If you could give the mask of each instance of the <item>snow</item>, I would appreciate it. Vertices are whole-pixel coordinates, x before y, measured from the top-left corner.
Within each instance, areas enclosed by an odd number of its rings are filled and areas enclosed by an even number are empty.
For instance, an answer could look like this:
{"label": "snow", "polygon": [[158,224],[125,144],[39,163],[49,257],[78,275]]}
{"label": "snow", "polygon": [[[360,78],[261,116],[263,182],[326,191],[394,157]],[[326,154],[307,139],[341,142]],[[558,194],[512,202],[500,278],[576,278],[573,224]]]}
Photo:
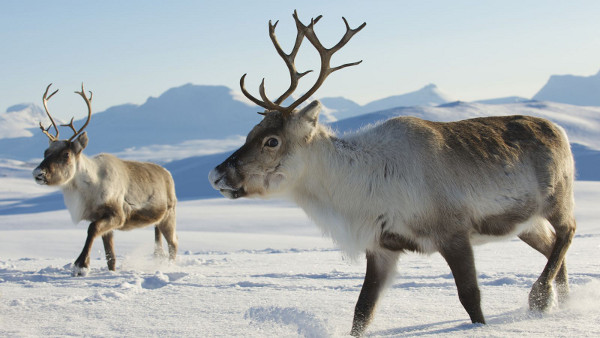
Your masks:
{"label": "snow", "polygon": [[[93,244],[89,275],[71,278],[72,263],[84,245],[87,223],[73,224],[57,189],[36,185],[30,174],[48,141],[40,132],[0,140],[0,193],[0,336],[243,336],[247,337],[284,336],[335,337],[348,335],[365,268],[364,260],[353,261],[343,255],[329,238],[325,238],[299,208],[287,202],[242,199],[233,201],[222,198],[209,185],[206,174],[245,141],[244,135],[259,118],[254,107],[246,106],[236,93],[224,87],[184,85],[140,105],[121,105],[94,116],[89,132],[97,131],[85,153],[93,155],[96,149],[112,152],[125,159],[148,160],[164,164],[174,176],[178,196],[177,227],[180,248],[175,263],[153,258],[153,228],[114,233],[118,270],[108,272],[100,239]],[[332,122],[330,126],[340,135],[397,115],[411,115],[430,120],[447,121],[490,115],[526,114],[549,118],[564,127],[570,137],[580,179],[597,180],[576,182],[576,212],[578,230],[567,256],[571,296],[566,304],[556,305],[548,314],[528,311],[527,298],[530,287],[542,271],[546,259],[517,239],[475,247],[475,253],[483,310],[489,325],[472,325],[458,299],[450,270],[439,254],[428,255],[406,254],[399,260],[397,276],[383,296],[366,335],[377,337],[400,336],[600,336],[600,214],[596,211],[600,202],[600,107],[582,107],[565,104],[506,98],[484,103],[447,102],[440,105],[395,108]],[[37,125],[40,109],[29,105],[9,108],[11,122],[22,112],[26,123]],[[337,97],[327,113],[347,113],[359,106]],[[421,90],[422,98],[444,97],[433,85]],[[226,102],[223,106],[209,106],[210,97]],[[124,142],[125,137],[137,138],[135,142]],[[170,128],[171,122],[186,128]],[[335,121],[334,114],[323,121]],[[196,107],[212,107],[202,112]],[[23,157],[5,155],[9,152]]]}
{"label": "snow", "polygon": [[[179,255],[174,263],[153,258],[153,229],[148,228],[114,234],[118,268],[114,273],[107,270],[101,241],[97,240],[92,250],[90,273],[85,277],[71,277],[71,265],[83,246],[86,224],[72,225],[65,207],[36,211],[0,213],[0,336],[244,336],[251,337],[280,336],[337,337],[349,334],[355,304],[364,278],[365,262],[347,260],[328,238],[323,237],[300,209],[285,201],[216,199],[186,199],[178,204]],[[516,239],[477,247],[475,253],[483,308],[488,325],[472,325],[458,300],[450,270],[438,254],[430,255],[407,254],[400,259],[396,278],[382,298],[367,334],[374,337],[403,336],[600,336],[600,262],[597,258],[600,247],[600,215],[596,212],[600,198],[600,182],[579,182],[576,187],[578,231],[567,257],[572,292],[569,301],[544,314],[528,311],[527,293],[545,265],[545,258]],[[1,161],[0,166],[0,204],[46,197],[52,189],[37,186],[30,177],[30,168],[18,161]]]}

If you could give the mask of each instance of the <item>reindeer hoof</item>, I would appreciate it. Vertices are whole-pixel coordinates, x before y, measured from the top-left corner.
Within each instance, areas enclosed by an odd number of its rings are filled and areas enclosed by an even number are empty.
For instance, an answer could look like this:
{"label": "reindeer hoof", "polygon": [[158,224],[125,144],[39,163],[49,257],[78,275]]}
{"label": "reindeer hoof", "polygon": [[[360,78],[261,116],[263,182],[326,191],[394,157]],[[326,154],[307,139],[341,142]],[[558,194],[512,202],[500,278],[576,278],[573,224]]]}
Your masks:
{"label": "reindeer hoof", "polygon": [[351,329],[350,335],[354,337],[363,337],[364,335],[365,329],[365,325],[359,325],[353,324],[352,331]]}
{"label": "reindeer hoof", "polygon": [[554,297],[554,292],[551,284],[544,284],[536,282],[533,286],[530,292],[529,297],[529,305],[531,310],[543,312],[547,311],[555,304]]}
{"label": "reindeer hoof", "polygon": [[80,267],[76,265],[73,265],[72,274],[73,277],[83,277],[87,276],[89,272],[89,268],[87,267]]}

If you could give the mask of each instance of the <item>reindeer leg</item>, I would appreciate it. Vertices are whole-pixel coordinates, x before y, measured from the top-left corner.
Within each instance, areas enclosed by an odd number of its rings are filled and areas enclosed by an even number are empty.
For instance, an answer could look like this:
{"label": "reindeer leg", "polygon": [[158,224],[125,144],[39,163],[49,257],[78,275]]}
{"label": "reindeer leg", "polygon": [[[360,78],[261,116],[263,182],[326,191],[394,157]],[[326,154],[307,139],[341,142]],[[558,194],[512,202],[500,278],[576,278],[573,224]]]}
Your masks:
{"label": "reindeer leg", "polygon": [[[103,212],[103,217],[94,221],[89,225],[87,237],[82,251],[80,255],[74,263],[73,276],[84,276],[87,274],[89,266],[89,256],[95,237],[106,234],[116,228],[118,228],[123,225],[124,217],[120,209],[111,207],[110,205],[105,205]],[[111,244],[112,255],[114,255],[114,251]],[[106,241],[105,243],[105,251],[106,249]]]}
{"label": "reindeer leg", "polygon": [[367,265],[365,279],[358,300],[356,304],[351,334],[353,336],[362,336],[366,328],[371,321],[376,304],[381,293],[385,286],[396,270],[395,267],[400,252],[385,251],[387,252],[367,252],[366,256],[367,260]]}
{"label": "reindeer leg", "polygon": [[[544,222],[540,222],[531,230],[525,233],[520,234],[519,238],[536,250],[541,253],[547,258],[550,258],[556,239],[555,235],[548,224]],[[565,260],[563,258],[563,262],[558,272],[555,281],[556,281],[559,300],[561,303],[565,301],[568,296],[569,287],[568,282],[566,264]]]}
{"label": "reindeer leg", "polygon": [[74,264],[74,268],[72,274],[74,276],[83,276],[87,275],[89,264],[90,259],[89,258],[90,251],[94,240],[97,235],[98,231],[98,227],[97,222],[92,222],[88,228],[88,232],[87,236],[82,252],[76,260]]}
{"label": "reindeer leg", "polygon": [[116,257],[114,253],[113,232],[114,231],[110,231],[108,232],[102,236],[105,252],[108,268],[111,271],[115,271],[116,261]]}
{"label": "reindeer leg", "polygon": [[481,323],[485,324],[485,320],[481,309],[480,300],[480,293],[477,282],[473,251],[468,236],[460,234],[453,237],[448,241],[444,245],[439,251],[448,264],[454,277],[458,292],[459,300],[469,315],[472,323]]}
{"label": "reindeer leg", "polygon": [[566,298],[568,294],[568,285],[566,268],[566,264],[564,260],[565,255],[574,235],[576,227],[574,217],[564,217],[558,212],[548,219],[554,228],[556,233],[556,240],[548,258],[548,262],[538,280],[534,283],[529,295],[529,304],[531,309],[541,311],[547,310],[552,304],[552,282],[556,279],[558,286],[559,294],[562,299]]}
{"label": "reindeer leg", "polygon": [[162,242],[161,233],[158,227],[159,226],[155,226],[155,238],[154,257],[155,259],[162,258],[165,256],[162,246]]}
{"label": "reindeer leg", "polygon": [[[178,245],[178,241],[175,229],[176,225],[175,210],[174,208],[167,212],[167,214],[163,220],[157,225],[157,227],[163,235],[168,245],[169,256],[169,260],[174,261],[176,257]],[[160,237],[159,235],[156,236]]]}

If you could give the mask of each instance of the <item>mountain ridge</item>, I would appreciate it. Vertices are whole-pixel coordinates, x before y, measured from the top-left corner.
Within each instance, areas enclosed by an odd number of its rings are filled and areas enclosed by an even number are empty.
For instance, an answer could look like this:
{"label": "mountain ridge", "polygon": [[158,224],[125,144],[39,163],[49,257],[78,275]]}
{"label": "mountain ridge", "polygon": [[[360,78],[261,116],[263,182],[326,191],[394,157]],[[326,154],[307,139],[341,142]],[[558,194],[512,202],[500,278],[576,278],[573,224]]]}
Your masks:
{"label": "mountain ridge", "polygon": [[535,100],[550,101],[575,105],[586,106],[600,106],[600,70],[597,74],[589,76],[565,75],[552,75],[547,82],[533,97]]}

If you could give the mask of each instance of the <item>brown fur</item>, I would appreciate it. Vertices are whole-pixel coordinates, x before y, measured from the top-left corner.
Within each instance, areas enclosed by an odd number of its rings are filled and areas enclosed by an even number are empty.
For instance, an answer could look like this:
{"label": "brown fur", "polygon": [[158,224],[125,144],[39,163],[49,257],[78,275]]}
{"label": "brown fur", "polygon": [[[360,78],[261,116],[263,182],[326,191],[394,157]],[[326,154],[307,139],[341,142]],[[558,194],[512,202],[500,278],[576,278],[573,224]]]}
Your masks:
{"label": "brown fur", "polygon": [[[399,117],[340,138],[318,123],[320,104],[315,101],[305,108],[288,115],[269,111],[262,122],[249,133],[246,143],[228,159],[211,171],[209,178],[214,187],[230,198],[284,196],[294,201],[351,256],[364,251],[367,258],[366,278],[355,309],[352,334],[361,336],[369,323],[383,286],[393,277],[398,256],[405,251],[438,252],[445,258],[455,278],[459,299],[473,322],[485,323],[477,283],[472,245],[510,236],[517,236],[549,259],[530,293],[529,302],[531,309],[546,310],[551,306],[553,284],[556,280],[560,300],[564,300],[569,292],[564,257],[575,231],[573,191],[574,163],[566,135],[561,128],[544,119],[527,116],[486,117],[446,123],[427,121],[412,117]],[[280,140],[276,147],[267,146],[269,138]]]}
{"label": "brown fur", "polygon": [[114,270],[116,263],[113,240],[113,230],[129,230],[154,224],[156,228],[155,241],[156,245],[155,254],[162,255],[162,244],[159,232],[165,237],[169,247],[169,259],[175,260],[177,248],[177,238],[175,232],[175,214],[176,200],[174,183],[169,172],[156,164],[121,160],[111,155],[102,154],[90,159],[81,152],[87,144],[87,136],[85,132],[73,141],[52,141],[45,153],[45,158],[34,171],[34,177],[38,183],[60,187],[74,222],[85,220],[90,221],[87,238],[83,249],[74,264],[73,275],[85,275],[89,267],[89,255],[93,241],[97,236],[102,236],[109,270]]}

